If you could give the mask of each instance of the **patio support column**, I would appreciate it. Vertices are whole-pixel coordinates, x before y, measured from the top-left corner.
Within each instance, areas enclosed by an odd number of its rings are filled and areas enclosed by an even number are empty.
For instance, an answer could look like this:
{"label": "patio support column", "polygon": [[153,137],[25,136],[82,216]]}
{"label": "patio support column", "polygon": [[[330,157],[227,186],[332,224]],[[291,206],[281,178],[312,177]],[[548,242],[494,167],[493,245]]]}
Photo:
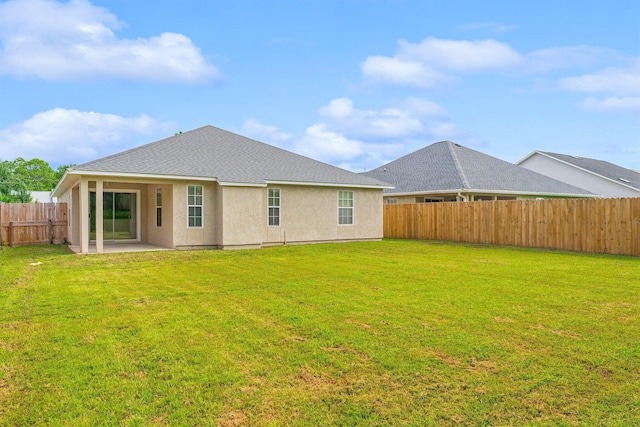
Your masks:
{"label": "patio support column", "polygon": [[80,253],[88,253],[89,249],[89,199],[90,195],[89,192],[88,181],[85,177],[81,177],[79,188],[80,214],[79,229]]}
{"label": "patio support column", "polygon": [[103,224],[104,220],[103,216],[104,212],[103,207],[103,181],[100,179],[96,179],[96,245],[96,252],[99,253],[103,252]]}

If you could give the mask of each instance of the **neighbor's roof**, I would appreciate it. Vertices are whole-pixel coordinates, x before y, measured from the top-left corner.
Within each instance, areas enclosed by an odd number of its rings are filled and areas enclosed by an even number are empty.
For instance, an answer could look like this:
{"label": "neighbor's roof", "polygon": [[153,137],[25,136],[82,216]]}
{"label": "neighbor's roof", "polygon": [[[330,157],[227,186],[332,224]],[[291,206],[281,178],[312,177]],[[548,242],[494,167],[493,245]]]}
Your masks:
{"label": "neighbor's roof", "polygon": [[569,155],[550,152],[535,151],[517,163],[522,162],[536,153],[538,153],[556,159],[605,178],[612,180],[620,184],[640,190],[640,173],[636,171],[622,167],[606,161]]}
{"label": "neighbor's roof", "polygon": [[68,171],[72,174],[87,173],[163,176],[214,179],[222,183],[253,184],[263,185],[268,182],[284,182],[389,188],[389,184],[314,160],[234,133],[211,126],[203,127],[80,165],[76,166]]}
{"label": "neighbor's roof", "polygon": [[393,184],[396,189],[384,191],[390,194],[450,191],[454,192],[470,190],[476,191],[550,195],[574,195],[594,196],[590,192],[545,176],[513,164],[449,141],[438,142],[416,151],[380,167],[362,174]]}

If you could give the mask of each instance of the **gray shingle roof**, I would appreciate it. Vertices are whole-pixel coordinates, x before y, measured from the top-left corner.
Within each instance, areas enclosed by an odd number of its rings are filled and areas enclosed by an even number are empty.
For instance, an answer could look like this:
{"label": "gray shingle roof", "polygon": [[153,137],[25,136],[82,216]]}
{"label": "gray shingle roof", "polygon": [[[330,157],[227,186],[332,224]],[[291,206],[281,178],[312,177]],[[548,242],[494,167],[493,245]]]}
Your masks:
{"label": "gray shingle roof", "polygon": [[317,183],[333,185],[388,186],[378,180],[336,167],[227,131],[211,126],[206,126],[73,167],[70,171],[95,172],[119,174],[139,174],[213,178],[221,182],[255,184],[263,184],[267,181]]}
{"label": "gray shingle roof", "polygon": [[489,192],[515,192],[539,194],[592,195],[590,192],[548,177],[449,141],[438,142],[416,151],[371,171],[362,174],[395,185],[395,189],[384,191],[390,194],[398,193],[439,192],[448,191],[457,192],[463,190],[477,190]]}
{"label": "gray shingle roof", "polygon": [[[574,156],[563,154],[539,151],[541,153],[589,171],[596,174],[613,180],[617,182],[634,188],[640,190],[640,173],[630,169],[625,168],[609,162],[595,159]],[[629,182],[626,182],[619,179],[621,178]]]}

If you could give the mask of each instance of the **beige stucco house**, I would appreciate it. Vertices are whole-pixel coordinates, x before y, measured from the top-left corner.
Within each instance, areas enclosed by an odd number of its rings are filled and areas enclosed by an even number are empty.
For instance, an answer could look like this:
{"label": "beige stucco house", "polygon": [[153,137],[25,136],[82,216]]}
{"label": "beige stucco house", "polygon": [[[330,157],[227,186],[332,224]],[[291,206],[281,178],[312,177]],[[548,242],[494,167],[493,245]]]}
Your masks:
{"label": "beige stucco house", "polygon": [[512,200],[596,197],[587,190],[557,180],[450,141],[442,141],[430,145],[370,171],[361,174],[389,183],[395,188],[384,189],[384,201],[388,204],[501,200]]}
{"label": "beige stucco house", "polygon": [[382,238],[382,193],[389,185],[378,180],[354,173],[211,126],[206,126],[68,169],[52,193],[61,202],[67,202],[69,211],[68,239],[73,249],[80,253],[103,252],[105,244],[116,242],[137,242],[168,248],[254,248],[273,245],[340,241],[377,240]]}

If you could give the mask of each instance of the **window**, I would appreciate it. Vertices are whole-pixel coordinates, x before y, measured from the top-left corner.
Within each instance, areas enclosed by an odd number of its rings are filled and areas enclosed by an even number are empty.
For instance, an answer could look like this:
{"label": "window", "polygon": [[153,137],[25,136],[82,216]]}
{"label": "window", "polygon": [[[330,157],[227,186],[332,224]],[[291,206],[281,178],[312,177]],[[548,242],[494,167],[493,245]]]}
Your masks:
{"label": "window", "polygon": [[421,197],[416,197],[416,203],[430,203],[441,202],[445,199],[436,197],[437,198]]}
{"label": "window", "polygon": [[268,226],[280,226],[280,189],[274,188],[268,188]]}
{"label": "window", "polygon": [[157,187],[156,192],[156,226],[161,228],[162,224],[162,189]]}
{"label": "window", "polygon": [[354,206],[353,191],[338,191],[338,225],[352,225],[354,222]]}
{"label": "window", "polygon": [[187,198],[188,214],[188,228],[198,228],[202,227],[203,205],[203,187],[200,185],[189,185],[188,188]]}
{"label": "window", "polygon": [[386,199],[386,204],[397,204],[398,200],[397,198],[390,198]]}

